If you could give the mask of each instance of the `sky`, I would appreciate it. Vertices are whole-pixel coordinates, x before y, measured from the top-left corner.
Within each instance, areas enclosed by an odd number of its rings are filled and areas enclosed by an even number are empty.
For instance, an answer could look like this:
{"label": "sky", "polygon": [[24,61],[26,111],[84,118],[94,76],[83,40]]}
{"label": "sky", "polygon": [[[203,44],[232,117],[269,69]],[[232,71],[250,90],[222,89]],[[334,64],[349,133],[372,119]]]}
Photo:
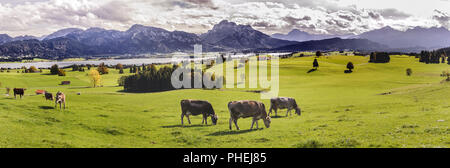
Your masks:
{"label": "sky", "polygon": [[418,26],[423,27],[444,27],[450,30],[450,0],[274,0],[270,1],[262,0],[0,0],[0,34],[8,34],[12,36],[30,35],[43,36],[64,28],[79,28],[86,29],[92,27],[99,27],[107,29],[126,30],[134,24],[138,24],[163,28],[170,31],[179,30],[198,34],[205,33],[222,20],[227,20],[245,25],[250,25],[254,28],[267,34],[282,33],[287,33],[293,29],[297,29],[314,34],[358,34],[387,26],[400,30],[404,30]]}

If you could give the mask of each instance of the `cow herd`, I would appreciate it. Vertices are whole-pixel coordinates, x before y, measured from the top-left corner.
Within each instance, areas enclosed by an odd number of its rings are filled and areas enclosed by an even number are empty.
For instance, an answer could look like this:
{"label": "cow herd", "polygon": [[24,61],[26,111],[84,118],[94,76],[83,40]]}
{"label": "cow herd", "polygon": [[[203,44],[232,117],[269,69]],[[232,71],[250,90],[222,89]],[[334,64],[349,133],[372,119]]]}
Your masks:
{"label": "cow herd", "polygon": [[[256,127],[258,130],[258,121],[262,119],[266,128],[270,128],[271,119],[270,115],[274,109],[276,117],[277,115],[277,109],[287,109],[286,117],[291,112],[289,111],[294,110],[297,115],[301,115],[301,110],[296,103],[295,99],[286,97],[271,98],[271,104],[269,113],[267,113],[264,103],[256,101],[246,100],[236,101],[232,101],[228,103],[228,109],[230,113],[229,127],[231,131],[233,122],[237,130],[239,130],[239,127],[236,121],[240,118],[252,118],[252,124],[250,129],[253,129],[254,124],[256,123]],[[212,106],[208,101],[200,100],[181,100],[181,108],[182,112],[181,117],[181,124],[184,125],[184,116],[188,119],[189,124],[191,124],[189,117],[191,115],[195,116],[198,115],[202,115],[203,119],[202,124],[207,124],[207,118],[211,117],[212,124],[217,125],[218,116],[216,115]]]}
{"label": "cow herd", "polygon": [[[55,109],[59,103],[60,109],[61,109],[63,105],[64,110],[66,107],[66,99],[65,94],[59,91],[56,94],[54,98],[53,99],[53,94],[44,90],[36,90],[36,93],[37,95],[44,94],[45,99],[53,101],[55,97]],[[14,88],[13,90],[14,94],[14,98],[17,99],[17,95],[19,95],[22,100],[22,98],[26,90],[25,88]]]}

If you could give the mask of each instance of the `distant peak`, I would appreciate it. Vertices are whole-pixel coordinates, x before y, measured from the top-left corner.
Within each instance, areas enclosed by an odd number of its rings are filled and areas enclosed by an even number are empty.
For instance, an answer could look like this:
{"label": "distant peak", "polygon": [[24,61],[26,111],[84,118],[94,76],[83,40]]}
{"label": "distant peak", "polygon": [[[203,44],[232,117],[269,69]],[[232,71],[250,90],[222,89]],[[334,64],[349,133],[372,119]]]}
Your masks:
{"label": "distant peak", "polygon": [[394,29],[390,26],[386,26],[380,29],[383,30],[396,30]]}

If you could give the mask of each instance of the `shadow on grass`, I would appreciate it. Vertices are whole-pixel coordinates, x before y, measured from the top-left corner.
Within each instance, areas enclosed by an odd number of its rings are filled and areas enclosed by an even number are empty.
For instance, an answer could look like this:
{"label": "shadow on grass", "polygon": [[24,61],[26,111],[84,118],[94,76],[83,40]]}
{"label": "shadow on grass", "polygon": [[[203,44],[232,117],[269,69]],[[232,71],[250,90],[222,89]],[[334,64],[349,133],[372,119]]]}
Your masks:
{"label": "shadow on grass", "polygon": [[287,118],[287,116],[277,115],[279,116],[271,116],[271,118]]}
{"label": "shadow on grass", "polygon": [[40,109],[48,110],[51,109],[56,109],[52,106],[39,106]]}
{"label": "shadow on grass", "polygon": [[209,134],[206,136],[218,136],[231,135],[235,135],[247,133],[254,131],[261,130],[264,128],[257,128],[259,129],[255,129],[241,130],[234,130],[220,131]]}
{"label": "shadow on grass", "polygon": [[311,69],[306,73],[310,73],[316,71],[318,70],[316,69]]}
{"label": "shadow on grass", "polygon": [[180,124],[176,125],[172,125],[164,126],[160,126],[163,128],[180,128],[187,127],[185,128],[194,127],[205,127],[214,126],[210,124],[206,125],[199,124],[193,125],[185,124],[184,126]]}

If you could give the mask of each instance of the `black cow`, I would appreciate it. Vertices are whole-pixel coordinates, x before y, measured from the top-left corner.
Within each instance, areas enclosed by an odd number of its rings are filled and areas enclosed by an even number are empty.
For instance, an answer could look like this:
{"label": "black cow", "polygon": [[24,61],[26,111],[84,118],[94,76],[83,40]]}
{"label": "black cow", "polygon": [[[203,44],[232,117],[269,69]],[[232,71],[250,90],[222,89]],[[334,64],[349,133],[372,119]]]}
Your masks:
{"label": "black cow", "polygon": [[184,120],[184,116],[186,116],[188,120],[189,124],[191,124],[189,117],[189,115],[193,115],[194,116],[202,114],[203,116],[202,125],[203,123],[207,124],[207,116],[211,116],[212,123],[215,125],[217,124],[218,116],[216,115],[212,106],[208,101],[198,100],[182,100],[180,104],[181,104],[181,108],[182,112],[181,117],[181,124],[183,125],[184,123],[183,118]]}
{"label": "black cow", "polygon": [[53,100],[53,94],[48,92],[45,92],[45,99],[48,100]]}
{"label": "black cow", "polygon": [[237,130],[239,130],[239,128],[237,124],[237,120],[240,118],[246,118],[251,117],[253,118],[252,125],[250,129],[252,129],[254,125],[255,122],[256,124],[256,128],[258,128],[258,120],[262,118],[267,129],[268,128],[270,127],[271,119],[268,115],[265,109],[265,105],[261,102],[245,100],[241,100],[243,101],[233,101],[228,103],[228,106],[230,114],[229,127],[231,131],[232,127],[232,123],[233,121],[235,125]]}
{"label": "black cow", "polygon": [[26,89],[22,88],[14,88],[13,90],[15,99],[16,99],[16,95],[19,95],[21,99],[22,99],[22,98],[24,95],[24,93]]}

